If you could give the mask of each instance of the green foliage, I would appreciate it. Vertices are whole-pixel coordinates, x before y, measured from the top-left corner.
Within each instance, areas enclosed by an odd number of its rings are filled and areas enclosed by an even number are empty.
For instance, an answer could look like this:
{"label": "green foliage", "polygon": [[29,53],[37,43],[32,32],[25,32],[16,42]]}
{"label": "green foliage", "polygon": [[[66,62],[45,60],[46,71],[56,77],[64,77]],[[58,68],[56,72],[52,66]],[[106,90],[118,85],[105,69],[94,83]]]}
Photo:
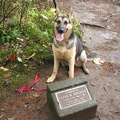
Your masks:
{"label": "green foliage", "polygon": [[14,27],[10,32],[11,40],[13,40],[17,38],[18,37],[20,37],[20,30],[16,27]]}
{"label": "green foliage", "polygon": [[84,36],[82,30],[80,28],[80,24],[77,19],[73,19],[72,23],[73,21],[74,31],[78,36],[81,40],[82,42],[84,40]]}
{"label": "green foliage", "polygon": [[25,36],[27,39],[28,40],[33,40],[40,41],[41,37],[41,32],[39,28],[34,22],[28,21],[29,22],[25,21],[24,24],[23,30],[22,31]]}
{"label": "green foliage", "polygon": [[10,42],[10,37],[7,33],[7,31],[8,30],[5,29],[1,30],[1,37],[0,35],[1,41],[2,43],[9,42]]}
{"label": "green foliage", "polygon": [[39,41],[41,40],[45,42],[43,43],[47,43],[51,40],[53,33],[53,18],[55,15],[54,11],[52,10],[54,9],[45,10],[41,10],[40,13],[37,9],[36,7],[36,9],[34,8],[32,9],[31,7],[29,10],[28,8],[26,20],[24,22],[23,28],[23,32],[28,39],[32,39],[32,40],[34,39],[35,41]]}
{"label": "green foliage", "polygon": [[3,43],[3,44],[7,42],[9,42],[16,39],[18,37],[20,37],[20,31],[17,27],[13,27],[15,28],[11,28],[10,30],[5,29],[1,30],[1,34],[0,39],[1,37],[1,43]]}

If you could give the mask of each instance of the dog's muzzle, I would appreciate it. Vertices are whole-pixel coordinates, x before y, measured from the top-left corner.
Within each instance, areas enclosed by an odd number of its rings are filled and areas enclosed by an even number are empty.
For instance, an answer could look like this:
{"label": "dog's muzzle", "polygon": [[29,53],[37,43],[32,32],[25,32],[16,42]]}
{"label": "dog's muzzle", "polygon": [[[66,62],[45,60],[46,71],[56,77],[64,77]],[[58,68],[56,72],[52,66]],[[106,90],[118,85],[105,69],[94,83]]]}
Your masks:
{"label": "dog's muzzle", "polygon": [[56,28],[58,33],[56,36],[56,40],[60,41],[64,40],[64,35],[67,31],[67,28],[65,28],[61,26],[60,26]]}
{"label": "dog's muzzle", "polygon": [[63,27],[59,26],[58,28],[57,26],[57,32],[61,34],[66,33],[67,29]]}

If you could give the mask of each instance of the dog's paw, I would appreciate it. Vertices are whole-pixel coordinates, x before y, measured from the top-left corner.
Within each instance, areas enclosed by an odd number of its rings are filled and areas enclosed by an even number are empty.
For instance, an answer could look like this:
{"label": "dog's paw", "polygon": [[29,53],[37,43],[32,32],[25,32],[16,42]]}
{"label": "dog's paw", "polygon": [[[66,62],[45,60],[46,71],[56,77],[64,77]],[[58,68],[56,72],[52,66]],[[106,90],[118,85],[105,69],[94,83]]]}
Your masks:
{"label": "dog's paw", "polygon": [[87,74],[89,74],[89,70],[86,68],[85,67],[84,72]]}
{"label": "dog's paw", "polygon": [[53,82],[55,80],[51,77],[49,77],[46,82],[49,83]]}

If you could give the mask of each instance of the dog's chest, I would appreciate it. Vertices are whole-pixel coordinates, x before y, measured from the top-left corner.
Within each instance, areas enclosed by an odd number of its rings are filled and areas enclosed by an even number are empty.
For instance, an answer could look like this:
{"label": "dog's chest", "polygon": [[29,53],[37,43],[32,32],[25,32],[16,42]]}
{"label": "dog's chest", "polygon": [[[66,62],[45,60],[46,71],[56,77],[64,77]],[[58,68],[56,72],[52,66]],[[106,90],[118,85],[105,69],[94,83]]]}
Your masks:
{"label": "dog's chest", "polygon": [[61,46],[63,47],[55,48],[54,51],[55,55],[58,59],[67,61],[72,57],[74,56],[75,52],[75,48],[74,47],[70,49],[69,48],[68,50],[66,46]]}

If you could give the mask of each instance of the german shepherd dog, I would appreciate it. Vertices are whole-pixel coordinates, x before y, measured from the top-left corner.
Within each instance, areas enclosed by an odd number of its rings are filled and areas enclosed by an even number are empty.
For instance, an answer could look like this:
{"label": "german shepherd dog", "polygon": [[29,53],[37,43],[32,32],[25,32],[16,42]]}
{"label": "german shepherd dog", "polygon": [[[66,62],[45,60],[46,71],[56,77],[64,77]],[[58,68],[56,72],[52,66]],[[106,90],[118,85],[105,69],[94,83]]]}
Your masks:
{"label": "german shepherd dog", "polygon": [[83,48],[81,41],[78,37],[74,32],[71,17],[71,9],[67,15],[65,15],[61,14],[57,6],[56,9],[56,15],[54,23],[54,35],[55,33],[53,40],[52,48],[54,56],[54,66],[52,76],[48,78],[47,83],[53,82],[55,80],[57,73],[59,65],[59,63],[70,66],[69,67],[69,71],[68,74],[70,78],[74,78],[74,65],[78,66],[82,66],[84,72],[88,74],[89,72],[89,71],[86,66],[87,58],[86,52]]}

